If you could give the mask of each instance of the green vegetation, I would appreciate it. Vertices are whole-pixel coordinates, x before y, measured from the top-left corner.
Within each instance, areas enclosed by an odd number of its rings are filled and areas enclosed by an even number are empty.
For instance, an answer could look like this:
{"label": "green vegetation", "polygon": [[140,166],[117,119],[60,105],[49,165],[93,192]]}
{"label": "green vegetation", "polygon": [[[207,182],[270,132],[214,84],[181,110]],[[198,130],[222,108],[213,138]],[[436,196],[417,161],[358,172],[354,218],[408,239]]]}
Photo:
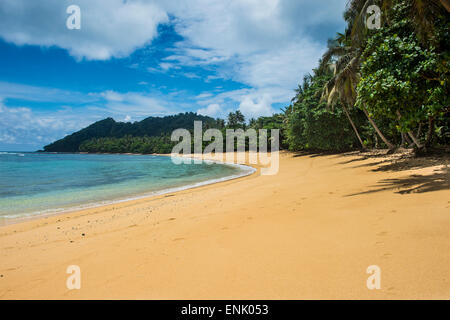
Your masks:
{"label": "green vegetation", "polygon": [[[382,1],[350,0],[344,15],[347,27],[344,33],[329,41],[327,51],[312,74],[305,77],[291,105],[286,108],[284,126],[288,148],[292,150],[327,150],[341,151],[349,149],[386,147],[393,150],[399,146],[413,147],[419,152],[425,152],[431,147],[448,146],[450,141],[449,47],[450,43],[450,18],[448,1],[428,0],[386,0]],[[374,4],[382,8],[382,28],[378,30],[368,30],[365,24],[367,7]]]}
{"label": "green vegetation", "polygon": [[[167,145],[170,144],[170,135],[174,129],[183,128],[193,131],[194,121],[202,121],[204,128],[210,128],[219,126],[221,122],[212,118],[191,113],[185,113],[172,116],[160,117],[150,117],[138,122],[131,123],[117,122],[110,118],[99,121],[83,129],[44,147],[44,151],[49,152],[77,152],[81,151],[94,152],[109,152],[114,153],[135,152],[129,148],[147,150],[149,151],[138,153],[164,153],[163,150],[167,150]],[[135,139],[134,143],[129,144],[131,137],[143,139]],[[126,147],[119,146],[119,142],[126,142]]]}
{"label": "green vegetation", "polygon": [[340,151],[357,148],[360,143],[357,136],[354,131],[348,117],[352,117],[356,123],[360,128],[364,126],[363,116],[356,110],[348,110],[340,104],[332,108],[328,108],[326,103],[321,99],[321,95],[324,85],[329,81],[332,76],[331,71],[325,71],[315,70],[314,76],[306,76],[301,87],[297,91],[294,103],[286,109],[285,114],[286,119],[285,123],[286,129],[286,143],[290,150],[307,150]]}
{"label": "green vegetation", "polygon": [[[160,118],[152,117],[133,123],[116,122],[111,118],[104,119],[49,145],[44,147],[45,152],[78,152],[101,153],[133,153],[150,154],[155,153],[166,154],[171,152],[173,147],[179,142],[171,142],[171,134],[173,130],[181,128],[189,130],[193,135],[194,121],[202,121],[203,129],[215,128],[220,130],[223,136],[223,150],[226,150],[226,129],[272,129],[279,128],[282,124],[284,118],[280,115],[275,115],[271,117],[262,117],[255,120],[251,120],[249,125],[246,125],[245,116],[238,110],[229,114],[227,120],[210,118],[192,113],[186,113]],[[203,141],[203,148],[212,142]],[[248,150],[248,138],[245,143]],[[235,149],[238,145],[238,141],[235,141]],[[194,144],[194,138],[190,142]],[[270,149],[270,140],[268,145]]]}
{"label": "green vegetation", "polygon": [[91,139],[83,142],[79,147],[79,151],[93,153],[128,153],[151,154],[155,153],[166,154],[170,153],[175,143],[171,141],[169,135],[164,135],[160,136],[148,137],[149,136],[140,137],[126,136],[121,138],[107,137]]}

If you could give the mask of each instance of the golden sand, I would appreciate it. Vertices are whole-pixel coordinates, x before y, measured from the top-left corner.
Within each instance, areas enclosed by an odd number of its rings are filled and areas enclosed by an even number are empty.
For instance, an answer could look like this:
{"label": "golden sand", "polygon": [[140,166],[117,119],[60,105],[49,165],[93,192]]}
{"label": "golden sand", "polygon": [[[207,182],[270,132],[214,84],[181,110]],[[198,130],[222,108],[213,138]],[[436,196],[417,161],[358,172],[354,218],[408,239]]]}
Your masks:
{"label": "golden sand", "polygon": [[[256,173],[248,177],[166,195],[22,222],[0,228],[0,298],[5,299],[216,299],[418,299],[430,298],[450,299],[450,200],[448,168],[440,166],[405,169],[373,171],[383,165],[378,158],[361,160],[358,155],[299,156],[289,153],[281,153],[279,174],[272,176],[262,176]],[[81,290],[68,290],[66,285],[68,265],[78,265],[81,269]],[[368,290],[366,268],[374,264],[381,268],[381,290]]]}

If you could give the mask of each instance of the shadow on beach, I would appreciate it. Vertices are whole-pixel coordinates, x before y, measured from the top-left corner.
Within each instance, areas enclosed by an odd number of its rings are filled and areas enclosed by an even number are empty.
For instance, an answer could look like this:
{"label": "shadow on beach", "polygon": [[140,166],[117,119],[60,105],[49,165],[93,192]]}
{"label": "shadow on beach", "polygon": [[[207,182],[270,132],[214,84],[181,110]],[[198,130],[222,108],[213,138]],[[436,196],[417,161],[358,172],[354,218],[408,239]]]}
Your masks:
{"label": "shadow on beach", "polygon": [[[322,152],[306,151],[294,153],[294,157],[298,157],[307,156],[313,158],[323,156],[335,156],[335,158],[342,158],[345,160],[337,163],[341,165],[355,164],[347,168],[359,168],[368,167],[373,172],[394,172],[410,170],[415,170],[440,166],[430,175],[423,175],[413,174],[407,177],[401,178],[394,178],[384,179],[378,182],[374,187],[376,189],[369,190],[347,195],[345,197],[374,193],[382,191],[399,189],[395,192],[399,194],[422,193],[443,190],[450,190],[450,155],[446,152],[435,153],[427,156],[418,157],[414,156],[413,150],[404,149],[389,155],[387,148],[386,150],[354,151],[342,153],[334,152]],[[366,160],[376,160],[366,163],[359,163]]]}
{"label": "shadow on beach", "polygon": [[400,149],[396,153],[389,154],[387,149],[385,150],[376,150],[364,152],[349,152],[341,154],[342,157],[358,157],[338,163],[343,165],[373,159],[377,159],[377,161],[361,164],[351,168],[366,167],[374,167],[373,172],[386,171],[398,171],[419,169],[429,167],[440,165],[444,165],[446,166],[450,165],[450,154],[445,150],[436,150],[435,152],[425,156],[415,156],[415,155],[412,149]]}
{"label": "shadow on beach", "polygon": [[[334,155],[338,157],[348,153],[346,153],[335,151],[295,151],[297,152],[293,152],[293,157],[297,158],[298,157],[308,156],[312,158],[323,156],[327,156]],[[359,154],[358,150],[354,152],[350,152],[353,154]]]}
{"label": "shadow on beach", "polygon": [[390,179],[384,179],[379,182],[376,189],[366,191],[348,195],[346,197],[374,193],[388,190],[401,189],[395,193],[401,194],[422,193],[443,190],[450,190],[450,171],[448,167],[446,167],[440,170],[436,170],[432,175],[413,175],[404,178]]}
{"label": "shadow on beach", "polygon": [[[423,157],[414,157],[414,155],[408,152],[404,152],[396,154],[381,156],[382,160],[358,165],[352,167],[370,167],[372,172],[394,172],[427,168],[440,166],[430,175],[423,175],[413,174],[407,177],[401,178],[383,179],[376,185],[376,189],[370,190],[349,195],[350,196],[373,193],[382,191],[399,189],[396,193],[400,194],[421,193],[450,189],[450,174],[449,170],[450,164],[450,158],[448,153],[439,153]],[[374,157],[366,156],[361,157],[340,163],[345,164],[369,159]]]}

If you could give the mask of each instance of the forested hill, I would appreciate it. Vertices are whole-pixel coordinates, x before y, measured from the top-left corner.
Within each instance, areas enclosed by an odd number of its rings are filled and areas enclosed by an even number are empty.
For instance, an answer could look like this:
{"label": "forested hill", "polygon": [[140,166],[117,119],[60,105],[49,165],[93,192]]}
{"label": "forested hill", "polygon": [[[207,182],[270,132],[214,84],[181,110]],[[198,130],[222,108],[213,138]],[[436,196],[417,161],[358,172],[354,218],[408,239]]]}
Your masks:
{"label": "forested hill", "polygon": [[202,121],[205,127],[217,127],[216,120],[210,117],[200,115],[191,112],[189,113],[181,113],[177,115],[162,117],[149,117],[139,122],[130,123],[128,122],[117,122],[113,119],[109,118],[96,122],[89,126],[81,130],[54,142],[44,147],[44,151],[49,152],[76,152],[81,151],[80,146],[83,142],[97,138],[121,138],[126,136],[139,137],[151,137],[165,135],[170,135],[173,130],[181,128],[193,130],[194,121]]}

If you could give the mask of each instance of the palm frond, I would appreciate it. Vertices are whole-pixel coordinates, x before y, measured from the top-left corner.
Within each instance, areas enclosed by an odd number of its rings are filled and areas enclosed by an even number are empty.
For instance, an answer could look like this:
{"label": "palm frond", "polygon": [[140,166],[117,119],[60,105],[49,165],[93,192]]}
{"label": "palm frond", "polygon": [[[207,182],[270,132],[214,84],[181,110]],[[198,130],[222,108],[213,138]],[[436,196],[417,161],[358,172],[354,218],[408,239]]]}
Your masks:
{"label": "palm frond", "polygon": [[323,67],[324,65],[328,65],[332,62],[333,58],[338,57],[344,55],[348,52],[349,49],[346,47],[342,46],[338,46],[336,47],[332,47],[330,48],[323,54],[320,67]]}

